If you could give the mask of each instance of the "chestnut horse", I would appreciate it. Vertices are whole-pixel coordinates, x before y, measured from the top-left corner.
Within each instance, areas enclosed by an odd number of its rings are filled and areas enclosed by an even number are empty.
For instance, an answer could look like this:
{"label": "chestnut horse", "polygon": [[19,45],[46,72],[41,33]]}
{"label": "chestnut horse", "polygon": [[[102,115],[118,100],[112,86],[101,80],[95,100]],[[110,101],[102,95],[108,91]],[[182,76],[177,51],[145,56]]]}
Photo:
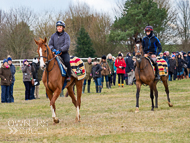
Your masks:
{"label": "chestnut horse", "polygon": [[[57,116],[56,115],[56,111],[55,102],[56,100],[59,96],[62,90],[63,85],[66,79],[66,77],[63,77],[59,68],[59,66],[57,60],[56,60],[54,55],[47,44],[46,43],[47,39],[45,38],[44,40],[40,38],[39,42],[35,40],[35,42],[38,46],[37,52],[38,52],[40,59],[40,67],[44,70],[42,78],[42,80],[46,88],[46,92],[49,98],[50,102],[50,107],[52,112],[52,116],[54,123],[59,123],[59,120]],[[79,113],[81,101],[82,89],[83,81],[85,80],[79,80],[73,77],[71,77],[71,81],[67,83],[66,87],[70,96],[72,100],[72,102],[76,108],[76,121],[80,122],[80,113]],[[77,100],[75,97],[73,90],[73,86],[75,83],[77,90]]]}
{"label": "chestnut horse", "polygon": [[[154,108],[158,108],[158,93],[157,88],[156,86],[158,81],[155,81],[155,77],[154,72],[150,63],[144,56],[144,54],[142,46],[142,39],[139,40],[141,41],[137,41],[135,38],[135,42],[136,44],[134,46],[135,55],[137,60],[136,61],[135,75],[136,81],[136,86],[137,90],[136,95],[136,111],[134,112],[139,112],[139,96],[141,85],[144,84],[149,85],[150,89],[150,96],[152,104],[152,110],[153,112]],[[169,93],[168,82],[168,76],[161,76],[160,78],[164,85],[166,94],[167,94],[167,98],[169,107],[170,107],[174,106],[170,103]],[[154,98],[153,91],[155,95],[155,103],[156,105],[154,107],[154,102],[153,100]]]}

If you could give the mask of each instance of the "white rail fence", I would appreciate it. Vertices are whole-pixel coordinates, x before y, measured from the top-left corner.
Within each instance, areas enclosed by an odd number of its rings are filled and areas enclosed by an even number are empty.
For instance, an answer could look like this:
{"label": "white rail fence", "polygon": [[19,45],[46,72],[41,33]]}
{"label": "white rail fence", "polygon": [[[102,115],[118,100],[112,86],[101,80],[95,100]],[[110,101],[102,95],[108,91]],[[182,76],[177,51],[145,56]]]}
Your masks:
{"label": "white rail fence", "polygon": [[[16,60],[12,60],[13,65],[22,67],[24,59],[14,59]],[[86,62],[88,58],[79,58],[82,60],[85,62]],[[0,60],[0,68],[3,62],[3,60]],[[30,62],[31,62],[34,60],[32,59],[26,59]],[[98,58],[99,61],[101,58]],[[94,60],[94,58],[91,59]]]}

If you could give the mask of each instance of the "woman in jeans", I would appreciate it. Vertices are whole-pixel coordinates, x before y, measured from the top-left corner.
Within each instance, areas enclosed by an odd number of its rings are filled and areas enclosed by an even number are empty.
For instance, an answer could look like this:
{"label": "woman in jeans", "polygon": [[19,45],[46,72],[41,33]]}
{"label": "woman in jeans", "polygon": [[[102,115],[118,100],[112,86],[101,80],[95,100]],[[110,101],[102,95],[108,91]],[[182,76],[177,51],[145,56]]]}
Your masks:
{"label": "woman in jeans", "polygon": [[98,65],[98,62],[96,58],[95,58],[94,62],[94,66],[92,68],[92,73],[91,74],[95,82],[96,88],[96,93],[99,93],[97,92],[101,93],[102,86],[101,83],[101,75],[102,77],[101,72],[102,68],[101,67],[99,63]]}
{"label": "woman in jeans", "polygon": [[115,61],[115,66],[117,67],[118,81],[118,85],[120,88],[120,80],[122,84],[122,87],[124,87],[124,83],[123,80],[124,82],[124,77],[126,64],[123,58],[121,52],[120,54],[119,52],[118,57]]}
{"label": "woman in jeans", "polygon": [[32,78],[32,73],[34,70],[33,66],[30,65],[26,58],[23,62],[22,70],[23,74],[23,80],[25,87],[25,100],[30,100],[30,91],[32,86],[31,81],[33,77]]}

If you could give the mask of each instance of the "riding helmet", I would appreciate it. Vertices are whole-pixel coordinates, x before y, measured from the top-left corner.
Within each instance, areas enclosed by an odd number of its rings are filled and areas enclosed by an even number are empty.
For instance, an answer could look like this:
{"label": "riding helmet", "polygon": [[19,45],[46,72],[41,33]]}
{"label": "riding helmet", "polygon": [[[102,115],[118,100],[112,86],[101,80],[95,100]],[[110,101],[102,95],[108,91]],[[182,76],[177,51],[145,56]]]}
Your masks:
{"label": "riding helmet", "polygon": [[62,21],[60,20],[56,22],[56,27],[59,26],[63,26],[65,29],[65,23]]}
{"label": "riding helmet", "polygon": [[146,26],[145,29],[145,31],[153,31],[153,27],[151,26]]}

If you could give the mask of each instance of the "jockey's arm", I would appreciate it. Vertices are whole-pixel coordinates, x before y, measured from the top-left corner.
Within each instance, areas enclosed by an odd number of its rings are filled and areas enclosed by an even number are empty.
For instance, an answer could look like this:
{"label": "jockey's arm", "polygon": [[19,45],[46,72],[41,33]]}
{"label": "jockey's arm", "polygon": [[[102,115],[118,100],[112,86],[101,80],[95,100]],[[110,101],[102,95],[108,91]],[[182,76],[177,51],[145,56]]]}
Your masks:
{"label": "jockey's arm", "polygon": [[61,49],[61,52],[65,52],[69,50],[70,44],[70,39],[69,35],[66,35],[65,40],[65,45],[59,49]]}
{"label": "jockey's arm", "polygon": [[156,56],[158,56],[162,50],[162,47],[160,42],[158,38],[156,38],[156,45],[158,49],[157,50]]}

